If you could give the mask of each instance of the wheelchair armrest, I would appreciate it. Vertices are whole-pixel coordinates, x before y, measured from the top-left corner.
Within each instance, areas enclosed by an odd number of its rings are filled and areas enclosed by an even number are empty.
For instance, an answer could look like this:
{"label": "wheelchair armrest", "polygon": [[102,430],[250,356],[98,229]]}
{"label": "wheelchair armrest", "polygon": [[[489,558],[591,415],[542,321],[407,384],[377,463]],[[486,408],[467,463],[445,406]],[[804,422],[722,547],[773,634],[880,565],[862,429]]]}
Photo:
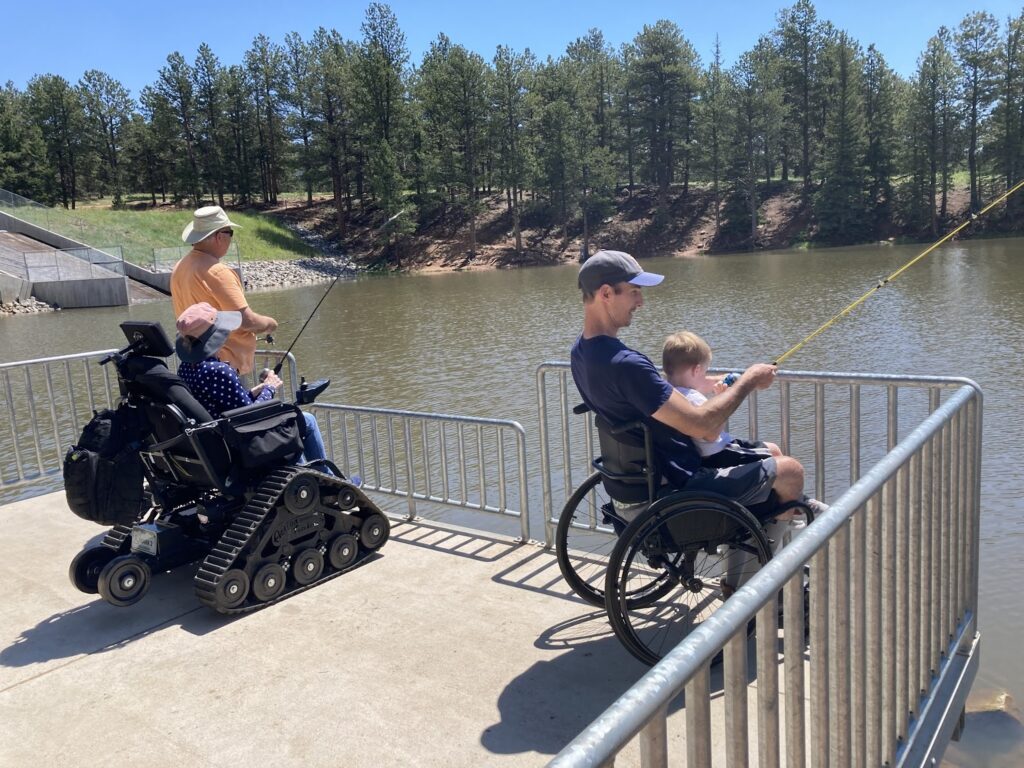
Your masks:
{"label": "wheelchair armrest", "polygon": [[636,430],[640,430],[646,432],[648,428],[647,424],[642,421],[638,420],[614,426],[609,426],[609,433],[613,435],[617,435]]}
{"label": "wheelchair armrest", "polygon": [[270,399],[270,400],[258,402],[223,412],[220,418],[229,420],[236,417],[252,414],[259,416],[266,416],[285,411],[298,410],[293,404],[276,399]]}
{"label": "wheelchair armrest", "polygon": [[646,483],[648,475],[650,475],[650,468],[644,465],[640,473],[621,473],[615,472],[608,468],[605,463],[603,457],[597,457],[591,463],[595,470],[599,472],[602,476],[612,480],[629,483]]}

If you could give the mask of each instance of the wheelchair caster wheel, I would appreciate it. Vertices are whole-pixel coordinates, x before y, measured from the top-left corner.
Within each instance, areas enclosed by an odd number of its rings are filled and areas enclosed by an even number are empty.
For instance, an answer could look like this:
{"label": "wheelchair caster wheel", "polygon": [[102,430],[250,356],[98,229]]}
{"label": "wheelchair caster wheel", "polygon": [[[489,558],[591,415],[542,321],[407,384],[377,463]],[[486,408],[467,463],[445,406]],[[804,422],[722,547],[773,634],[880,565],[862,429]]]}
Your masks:
{"label": "wheelchair caster wheel", "polygon": [[95,546],[80,552],[73,560],[69,569],[69,578],[76,589],[87,594],[97,594],[99,577],[104,567],[117,555],[113,549],[103,546]]}
{"label": "wheelchair caster wheel", "polygon": [[105,601],[120,608],[132,605],[142,599],[148,590],[151,579],[151,572],[149,566],[135,555],[123,555],[112,558],[100,571],[97,582],[98,591]]}

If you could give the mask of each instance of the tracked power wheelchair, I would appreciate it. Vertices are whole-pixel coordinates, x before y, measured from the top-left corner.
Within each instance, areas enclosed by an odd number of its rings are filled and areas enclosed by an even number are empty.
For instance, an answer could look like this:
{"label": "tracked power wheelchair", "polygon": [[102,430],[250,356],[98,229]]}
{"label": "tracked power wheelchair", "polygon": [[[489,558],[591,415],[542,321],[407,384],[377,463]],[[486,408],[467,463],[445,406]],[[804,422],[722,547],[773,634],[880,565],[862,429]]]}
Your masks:
{"label": "tracked power wheelchair", "polygon": [[[575,490],[563,508],[556,529],[556,556],[563,577],[581,599],[605,610],[616,635],[634,657],[652,666],[704,621],[747,579],[772,557],[771,544],[763,524],[793,507],[811,523],[814,512],[803,503],[779,505],[774,495],[764,503],[748,508],[723,496],[702,492],[667,489],[658,473],[651,432],[642,421],[614,426],[595,414],[601,455],[592,462],[596,471]],[[576,415],[587,412],[586,405],[574,407]]]}
{"label": "tracked power wheelchair", "polygon": [[[106,412],[116,426],[106,432],[120,432],[130,445],[114,457],[100,445],[72,447],[65,460],[65,482],[70,506],[78,515],[113,526],[100,543],[77,554],[68,570],[73,586],[117,606],[133,605],[147,593],[152,576],[189,563],[199,563],[193,584],[200,602],[224,614],[245,612],[304,590],[353,567],[387,542],[391,526],[378,507],[328,460],[299,465],[305,422],[298,406],[274,400],[228,411],[216,420],[210,416],[164,361],[174,350],[158,322],[125,322],[120,325],[130,345],[100,362],[115,364],[122,398],[116,412]],[[122,480],[139,467],[138,494],[130,480],[128,493],[112,494],[96,464]],[[311,403],[329,382],[304,383],[297,395],[298,404]],[[74,482],[76,472],[85,478],[84,484]]]}

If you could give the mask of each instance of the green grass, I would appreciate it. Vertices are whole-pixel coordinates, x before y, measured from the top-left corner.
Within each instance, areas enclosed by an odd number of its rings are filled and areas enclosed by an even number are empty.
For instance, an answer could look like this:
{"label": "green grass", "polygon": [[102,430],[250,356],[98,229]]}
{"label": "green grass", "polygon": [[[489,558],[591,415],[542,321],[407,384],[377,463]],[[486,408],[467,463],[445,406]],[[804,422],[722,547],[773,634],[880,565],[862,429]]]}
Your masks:
{"label": "green grass", "polygon": [[[113,210],[107,206],[92,204],[80,207],[64,216],[58,211],[48,210],[47,223],[54,231],[97,248],[121,246],[125,260],[145,266],[153,262],[153,248],[166,248],[184,245],[180,234],[192,215],[190,210]],[[254,261],[291,259],[317,255],[316,249],[306,245],[277,220],[250,210],[246,212],[229,210],[229,218],[242,227],[234,235],[243,261]]]}

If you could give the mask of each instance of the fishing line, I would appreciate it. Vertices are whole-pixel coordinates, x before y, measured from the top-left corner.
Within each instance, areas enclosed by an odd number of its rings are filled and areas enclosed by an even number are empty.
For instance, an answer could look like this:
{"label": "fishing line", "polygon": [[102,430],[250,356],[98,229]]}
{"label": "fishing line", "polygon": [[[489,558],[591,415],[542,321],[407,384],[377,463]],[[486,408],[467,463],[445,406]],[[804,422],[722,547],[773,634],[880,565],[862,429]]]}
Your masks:
{"label": "fishing line", "polygon": [[[279,375],[285,361],[298,339],[311,321],[319,308],[341,276],[340,272],[333,280],[313,309],[285,352],[281,357],[279,361],[274,367],[273,371],[275,375]],[[400,216],[405,213],[405,209],[401,209],[379,226],[377,231],[381,230]],[[269,372],[265,368],[260,378],[261,382]]]}
{"label": "fishing line", "polygon": [[971,214],[968,219],[891,274],[877,282],[873,287],[787,351],[774,360],[772,364],[777,366],[787,359],[809,342],[869,298],[869,297],[954,236],[1018,190],[1024,186],[1023,180],[975,214]]}

